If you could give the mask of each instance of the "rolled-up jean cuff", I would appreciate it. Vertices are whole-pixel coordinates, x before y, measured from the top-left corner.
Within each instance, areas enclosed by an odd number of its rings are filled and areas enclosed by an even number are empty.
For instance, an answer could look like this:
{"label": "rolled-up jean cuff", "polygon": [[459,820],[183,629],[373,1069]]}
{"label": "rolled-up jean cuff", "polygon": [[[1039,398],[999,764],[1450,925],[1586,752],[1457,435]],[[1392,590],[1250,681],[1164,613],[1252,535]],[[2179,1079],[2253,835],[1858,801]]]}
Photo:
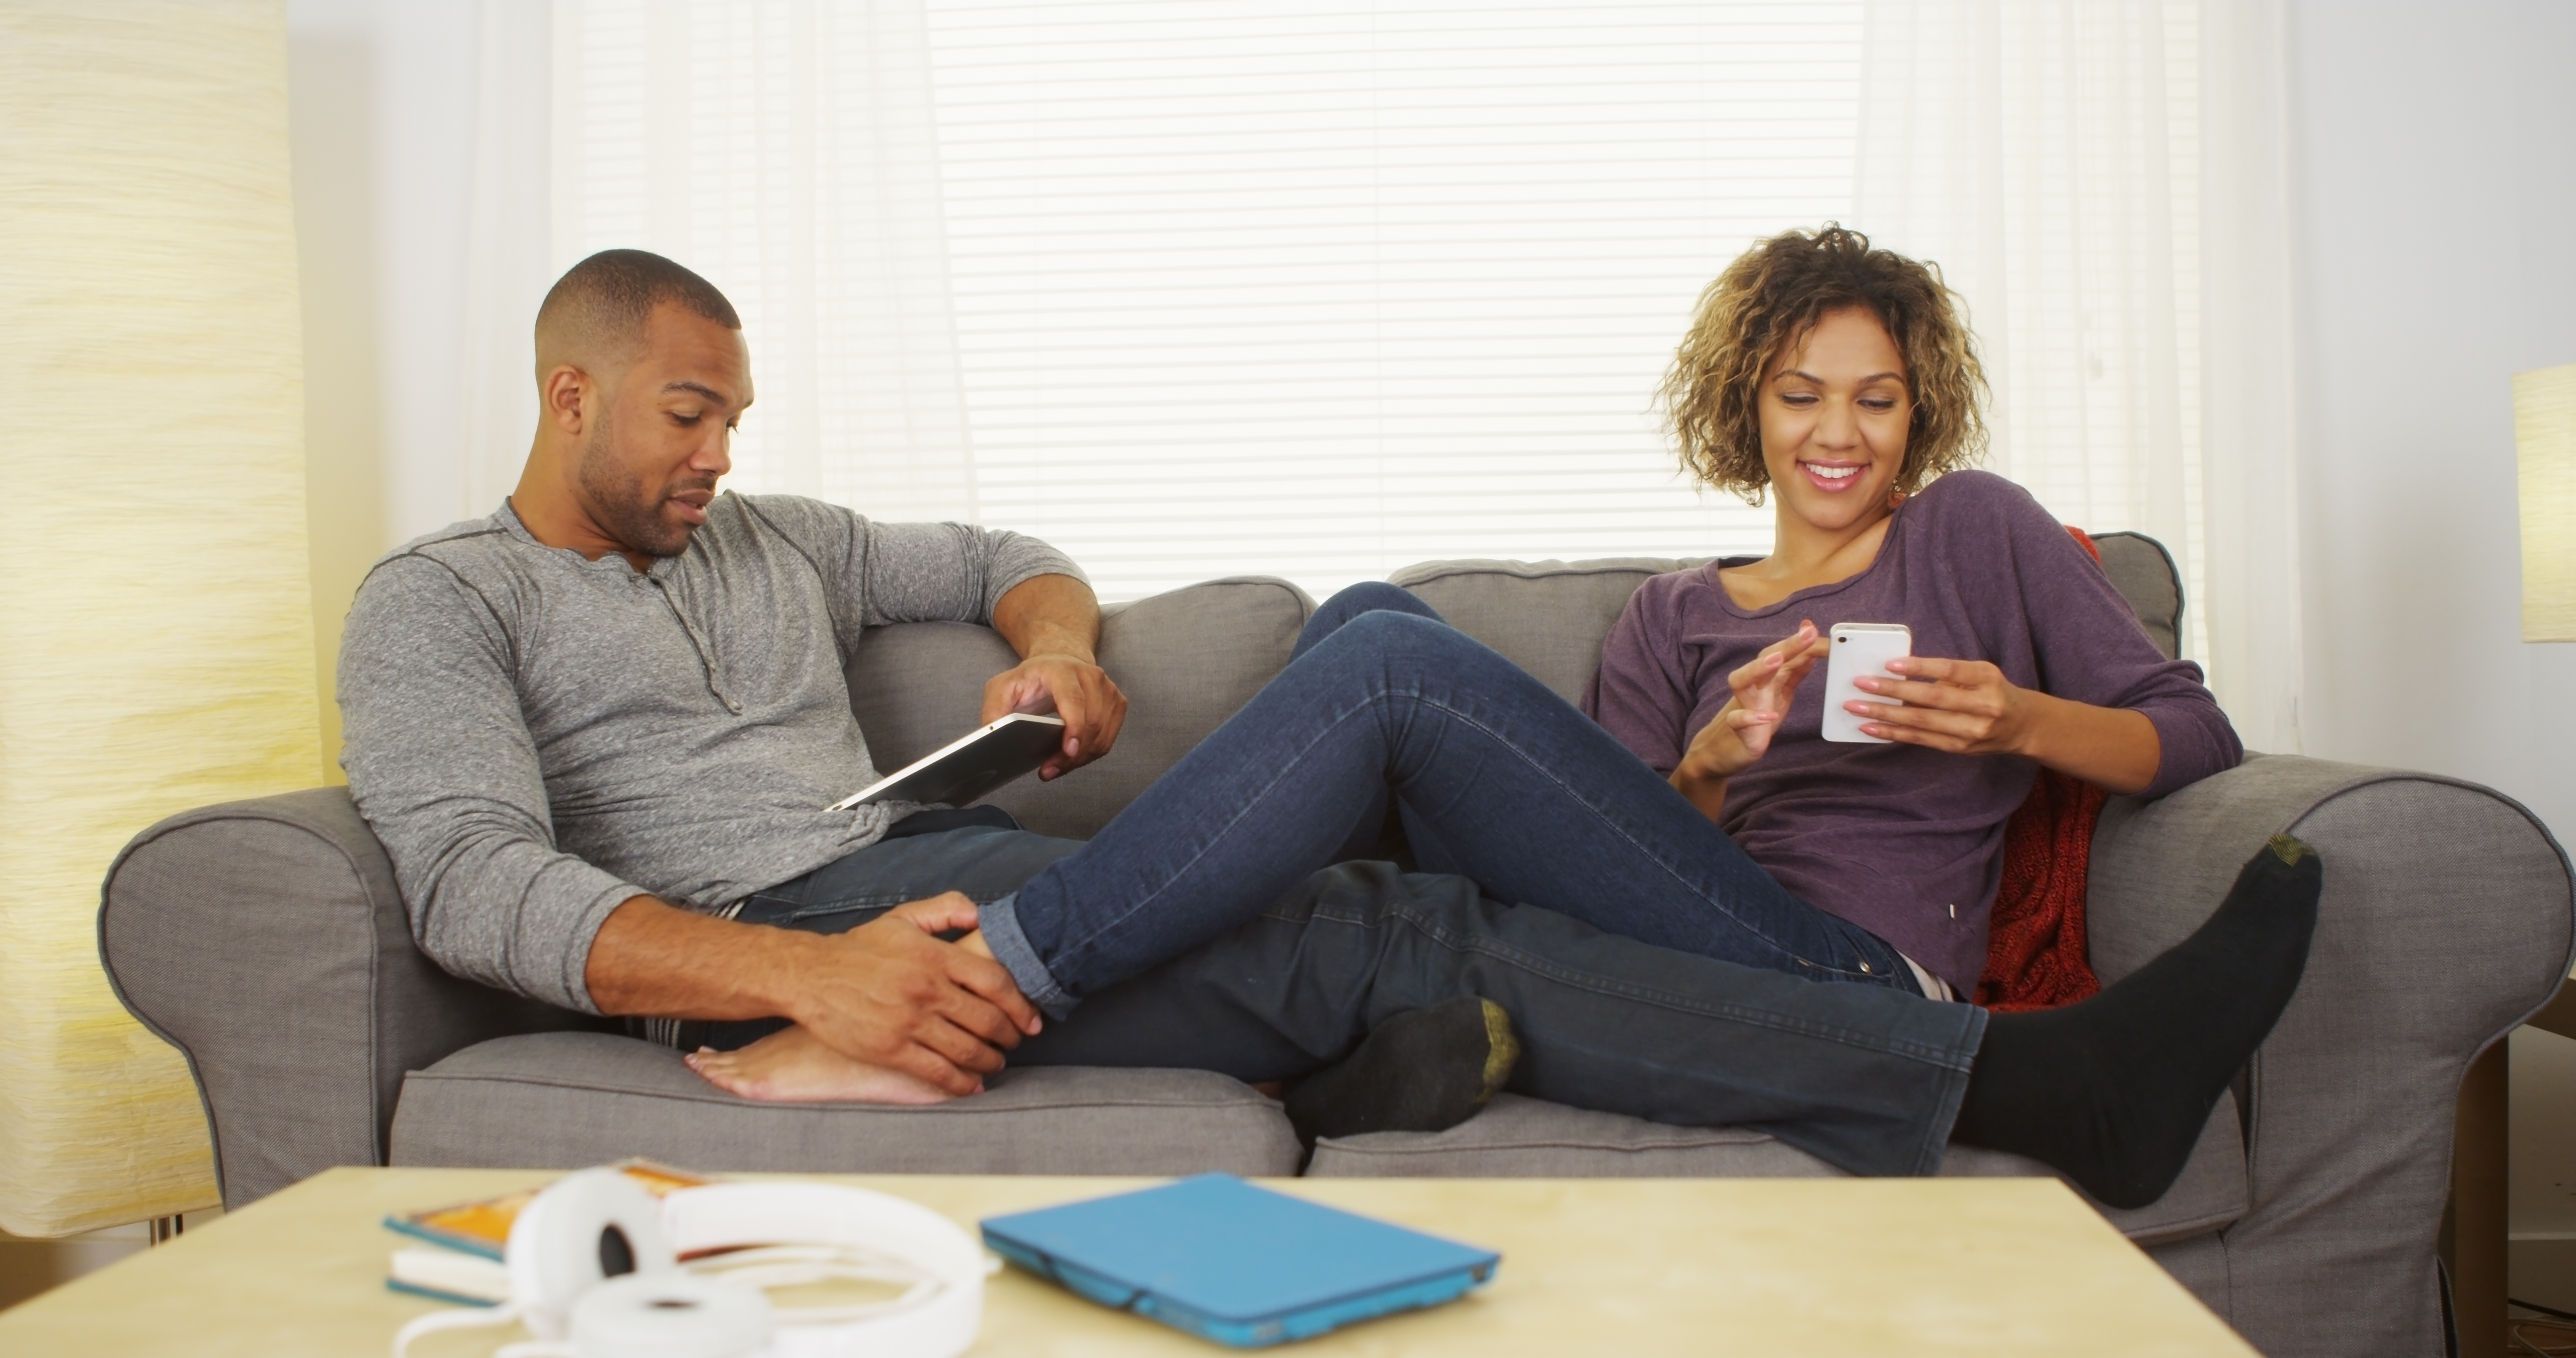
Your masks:
{"label": "rolled-up jean cuff", "polygon": [[979,928],[996,959],[1011,975],[1025,997],[1057,1021],[1067,1018],[1079,1002],[1064,991],[1039,959],[1017,922],[1015,908],[1016,892],[978,907]]}
{"label": "rolled-up jean cuff", "polygon": [[1929,1132],[1914,1168],[1909,1172],[1912,1177],[1937,1177],[1946,1154],[1950,1133],[1964,1100],[1964,1096],[1992,1013],[1979,1006],[1950,1001],[1964,1012],[1964,1023],[1952,1046],[1957,1054],[1950,1063],[1955,1075],[1945,1081],[1927,1124]]}

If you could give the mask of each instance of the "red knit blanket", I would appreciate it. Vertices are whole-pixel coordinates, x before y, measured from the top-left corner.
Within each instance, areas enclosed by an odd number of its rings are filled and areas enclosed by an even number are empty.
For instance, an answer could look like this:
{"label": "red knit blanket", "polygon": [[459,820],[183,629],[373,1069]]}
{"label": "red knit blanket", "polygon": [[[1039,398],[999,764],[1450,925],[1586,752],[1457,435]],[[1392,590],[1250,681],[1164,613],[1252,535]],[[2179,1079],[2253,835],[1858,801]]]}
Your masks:
{"label": "red knit blanket", "polygon": [[[2053,1009],[2097,994],[2101,986],[2088,961],[2085,909],[2090,844],[2106,795],[2101,789],[2050,769],[2041,769],[2026,801],[2008,822],[2004,846],[2001,884],[1991,912],[1989,954],[1974,1002],[1993,1011]],[[2100,552],[2086,533],[2071,527],[2067,531],[2099,562]]]}

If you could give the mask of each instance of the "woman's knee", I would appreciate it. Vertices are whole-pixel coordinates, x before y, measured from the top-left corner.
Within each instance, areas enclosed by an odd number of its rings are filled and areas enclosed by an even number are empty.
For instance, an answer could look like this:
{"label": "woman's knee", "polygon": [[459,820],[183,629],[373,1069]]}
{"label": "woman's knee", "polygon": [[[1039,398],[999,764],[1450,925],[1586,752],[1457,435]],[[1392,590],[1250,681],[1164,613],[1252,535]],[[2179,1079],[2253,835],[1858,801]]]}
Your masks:
{"label": "woman's knee", "polygon": [[1347,586],[1321,605],[1303,628],[1292,659],[1359,618],[1379,613],[1391,613],[1442,621],[1438,612],[1408,591],[1380,580]]}
{"label": "woman's knee", "polygon": [[1409,590],[1384,581],[1367,581],[1351,585],[1333,595],[1318,611],[1318,616],[1335,611],[1347,617],[1370,611],[1388,611],[1401,612],[1437,619],[1441,615]]}
{"label": "woman's knee", "polygon": [[1377,667],[1392,675],[1456,677],[1482,664],[1492,653],[1436,616],[1381,609],[1355,617],[1336,630],[1333,639],[1339,649],[1371,656]]}

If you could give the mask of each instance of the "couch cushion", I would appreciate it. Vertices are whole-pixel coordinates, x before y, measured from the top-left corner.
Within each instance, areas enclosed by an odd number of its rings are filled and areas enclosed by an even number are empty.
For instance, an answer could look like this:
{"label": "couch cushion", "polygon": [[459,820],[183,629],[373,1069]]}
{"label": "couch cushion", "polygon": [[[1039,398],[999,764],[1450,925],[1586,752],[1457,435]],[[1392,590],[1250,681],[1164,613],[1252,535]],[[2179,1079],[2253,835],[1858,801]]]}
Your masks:
{"label": "couch cushion", "polygon": [[[1651,576],[1704,565],[1710,558],[1613,558],[1573,562],[1549,561],[1454,560],[1419,563],[1391,573],[1389,580],[1428,602],[1456,627],[1504,655],[1570,701],[1577,701],[1598,666],[1602,641],[1637,588]],[[2105,571],[2166,657],[2175,657],[2183,604],[2178,575],[2171,557],[2153,537],[2120,531],[2096,537]]]}
{"label": "couch cushion", "polygon": [[408,1076],[393,1122],[390,1164],[465,1167],[573,1167],[637,1155],[705,1171],[1167,1175],[1217,1171],[1246,1175],[1294,1175],[1302,1152],[1279,1105],[1229,1077],[1201,1071],[1025,1068],[995,1076],[984,1094],[932,1107],[757,1103],[717,1091],[688,1070],[674,1051],[629,1038],[595,1033],[547,1033],[488,1040]]}
{"label": "couch cushion", "polygon": [[[1283,668],[1313,601],[1294,585],[1270,577],[1210,581],[1104,610],[1100,663],[1131,700],[1126,722],[1111,754],[1055,782],[1022,779],[989,798],[1038,833],[1087,839]],[[1006,643],[988,627],[956,623],[914,623],[870,630],[847,669],[852,703],[878,769],[890,773],[974,728],[985,682],[1017,662]]]}
{"label": "couch cushion", "polygon": [[2158,540],[2135,532],[2113,532],[2094,537],[2104,571],[2133,610],[2161,652],[2169,659],[2178,656],[2184,603],[2178,571],[2172,557]]}
{"label": "couch cushion", "polygon": [[1577,702],[1598,666],[1603,639],[1639,586],[1653,576],[1705,563],[1703,559],[1619,558],[1577,562],[1470,560],[1426,562],[1395,571],[1388,579],[1429,603],[1453,625],[1529,672],[1570,702]]}
{"label": "couch cushion", "polygon": [[[1379,1133],[1319,1141],[1306,1173],[1318,1177],[1840,1177],[1843,1172],[1756,1129],[1677,1127],[1505,1094],[1471,1120],[1445,1133]],[[2249,1198],[2242,1135],[2233,1096],[2222,1096],[2185,1171],[2163,1198],[2143,1209],[2096,1209],[2141,1245],[2180,1239],[2217,1229],[2246,1214]],[[1999,1152],[1953,1145],[1944,1159],[1943,1176],[2048,1176],[2053,1172],[2033,1160]]]}

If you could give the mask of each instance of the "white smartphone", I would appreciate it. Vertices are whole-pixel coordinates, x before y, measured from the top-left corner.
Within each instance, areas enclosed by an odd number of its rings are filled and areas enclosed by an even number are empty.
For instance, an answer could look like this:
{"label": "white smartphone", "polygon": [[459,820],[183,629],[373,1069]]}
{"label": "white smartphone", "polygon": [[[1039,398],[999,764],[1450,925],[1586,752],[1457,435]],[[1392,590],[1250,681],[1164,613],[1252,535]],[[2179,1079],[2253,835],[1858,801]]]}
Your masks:
{"label": "white smartphone", "polygon": [[1852,682],[1861,677],[1901,679],[1885,668],[1888,661],[1910,656],[1910,629],[1903,624],[1841,623],[1831,627],[1822,728],[1823,740],[1850,743],[1891,743],[1884,738],[1865,734],[1859,729],[1865,719],[1846,710],[1845,704],[1852,701],[1897,702],[1891,695],[1867,693]]}

